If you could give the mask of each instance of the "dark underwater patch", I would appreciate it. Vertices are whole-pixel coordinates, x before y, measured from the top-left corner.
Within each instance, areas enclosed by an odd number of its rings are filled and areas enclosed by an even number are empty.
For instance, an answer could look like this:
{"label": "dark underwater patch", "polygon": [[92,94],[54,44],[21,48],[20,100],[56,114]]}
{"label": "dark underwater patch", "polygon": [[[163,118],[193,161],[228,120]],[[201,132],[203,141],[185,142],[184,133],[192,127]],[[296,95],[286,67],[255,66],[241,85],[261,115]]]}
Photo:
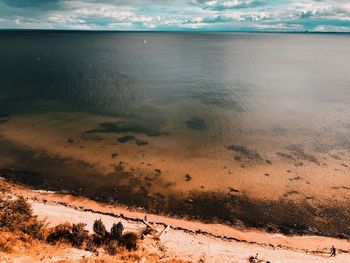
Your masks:
{"label": "dark underwater patch", "polygon": [[236,153],[238,156],[235,157],[236,159],[245,158],[252,160],[260,160],[262,159],[260,155],[256,152],[248,149],[246,147],[239,145],[230,145],[225,148]]}
{"label": "dark underwater patch", "polygon": [[10,114],[1,113],[0,111],[0,124],[4,123],[8,121],[10,117]]}
{"label": "dark underwater patch", "polygon": [[341,160],[341,157],[339,155],[335,154],[331,155],[331,157],[332,157],[336,160]]}
{"label": "dark underwater patch", "polygon": [[136,145],[140,146],[144,146],[148,144],[148,141],[140,139],[139,139],[136,137],[132,135],[124,135],[126,136],[119,137],[117,140],[121,143],[125,143],[129,141],[131,141],[135,142]]}
{"label": "dark underwater patch", "polygon": [[158,130],[153,128],[153,127],[133,121],[121,121],[117,122],[110,122],[100,123],[98,127],[94,129],[85,132],[88,133],[129,133],[129,132],[137,134],[144,134],[148,136],[159,136],[163,134]]}
{"label": "dark underwater patch", "polygon": [[235,97],[232,93],[233,92],[230,88],[230,90],[218,91],[207,91],[199,93],[200,94],[196,93],[191,96],[194,99],[198,99],[203,103],[207,105],[213,105],[217,107],[227,109],[231,109],[236,112],[243,112],[244,110],[239,100],[233,98],[240,98],[239,94],[238,93]]}
{"label": "dark underwater patch", "polygon": [[135,136],[129,135],[124,135],[126,136],[119,137],[117,140],[121,143],[125,143],[127,142],[135,139]]}
{"label": "dark underwater patch", "polygon": [[276,136],[286,136],[287,132],[287,130],[281,126],[277,124],[273,124],[275,125],[272,125],[271,130],[271,134],[275,135]]}
{"label": "dark underwater patch", "polygon": [[187,120],[186,123],[187,128],[197,130],[206,130],[208,129],[208,125],[206,124],[205,120],[197,117],[191,117],[191,119]]}
{"label": "dark underwater patch", "polygon": [[140,146],[144,146],[148,144],[148,141],[144,140],[143,140],[136,138],[135,141],[136,145]]}
{"label": "dark underwater patch", "polygon": [[333,149],[333,148],[335,148],[330,145],[323,143],[319,142],[315,142],[313,143],[314,149],[315,151],[319,153],[327,153]]}
{"label": "dark underwater patch", "polygon": [[293,153],[297,158],[302,160],[306,160],[310,162],[312,162],[318,165],[320,165],[320,163],[316,157],[312,155],[305,152],[303,148],[300,144],[293,144],[287,147],[287,149]]}
{"label": "dark underwater patch", "polygon": [[0,118],[0,124],[7,122],[9,120],[6,118]]}
{"label": "dark underwater patch", "polygon": [[276,156],[277,155],[283,158],[293,160],[295,161],[295,158],[290,154],[285,153],[281,152],[276,152]]}

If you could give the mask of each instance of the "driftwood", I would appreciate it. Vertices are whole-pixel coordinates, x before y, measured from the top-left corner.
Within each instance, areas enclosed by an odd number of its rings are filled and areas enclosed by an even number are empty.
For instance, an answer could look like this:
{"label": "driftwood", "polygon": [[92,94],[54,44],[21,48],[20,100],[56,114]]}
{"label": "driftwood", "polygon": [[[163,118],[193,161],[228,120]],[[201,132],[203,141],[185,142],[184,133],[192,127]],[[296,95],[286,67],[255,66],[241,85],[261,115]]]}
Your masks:
{"label": "driftwood", "polygon": [[148,233],[145,235],[149,234],[153,236],[155,238],[159,239],[170,227],[170,225],[168,225],[161,231],[159,231],[147,221],[147,217],[146,216],[144,220],[141,221],[148,227],[149,231],[145,231]]}
{"label": "driftwood", "polygon": [[158,238],[160,238],[164,232],[165,233],[170,227],[170,225],[168,225],[159,233]]}
{"label": "driftwood", "polygon": [[145,220],[142,220],[142,221],[145,225],[153,230],[154,230],[158,232],[154,227]]}

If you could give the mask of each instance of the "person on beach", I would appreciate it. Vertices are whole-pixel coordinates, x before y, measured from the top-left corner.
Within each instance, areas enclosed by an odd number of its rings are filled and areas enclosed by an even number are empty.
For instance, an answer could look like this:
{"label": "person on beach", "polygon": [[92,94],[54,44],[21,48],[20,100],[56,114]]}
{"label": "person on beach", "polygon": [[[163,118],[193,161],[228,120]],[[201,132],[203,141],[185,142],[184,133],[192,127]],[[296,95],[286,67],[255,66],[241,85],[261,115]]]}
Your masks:
{"label": "person on beach", "polygon": [[336,249],[334,245],[332,245],[331,252],[331,257],[335,257],[336,255]]}

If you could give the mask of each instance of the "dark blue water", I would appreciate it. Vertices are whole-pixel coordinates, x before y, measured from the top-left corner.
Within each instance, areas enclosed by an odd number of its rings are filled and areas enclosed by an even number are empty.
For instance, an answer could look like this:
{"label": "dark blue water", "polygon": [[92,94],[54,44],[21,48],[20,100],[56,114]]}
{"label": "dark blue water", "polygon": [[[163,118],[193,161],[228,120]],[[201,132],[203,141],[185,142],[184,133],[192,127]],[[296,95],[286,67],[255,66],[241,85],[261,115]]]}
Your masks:
{"label": "dark blue water", "polygon": [[228,107],[234,110],[250,110],[259,105],[263,106],[266,101],[273,102],[283,99],[295,100],[317,104],[324,102],[334,103],[349,100],[349,36],[345,35],[271,34],[193,33],[85,33],[63,32],[0,32],[0,39],[0,83],[2,103],[25,103],[34,99],[56,100],[73,107],[78,104],[99,112],[119,114],[128,113],[148,105],[168,104],[181,99],[196,98],[207,104],[212,104],[218,107]]}

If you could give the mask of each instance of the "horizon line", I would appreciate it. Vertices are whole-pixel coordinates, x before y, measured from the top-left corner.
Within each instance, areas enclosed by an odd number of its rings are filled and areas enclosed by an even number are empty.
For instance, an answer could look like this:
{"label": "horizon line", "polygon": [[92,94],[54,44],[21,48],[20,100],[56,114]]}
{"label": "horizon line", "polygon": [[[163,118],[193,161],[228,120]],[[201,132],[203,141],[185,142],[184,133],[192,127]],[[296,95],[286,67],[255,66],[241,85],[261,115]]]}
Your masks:
{"label": "horizon line", "polygon": [[300,31],[282,30],[276,31],[278,30],[111,30],[105,29],[107,30],[101,29],[45,29],[37,28],[33,29],[29,28],[25,28],[21,29],[17,28],[0,28],[0,31],[41,31],[76,32],[99,32],[104,33],[102,32],[119,33],[133,33],[131,32],[138,33],[297,33],[302,34],[300,33],[311,34],[350,34],[350,31],[312,31],[304,30]]}

